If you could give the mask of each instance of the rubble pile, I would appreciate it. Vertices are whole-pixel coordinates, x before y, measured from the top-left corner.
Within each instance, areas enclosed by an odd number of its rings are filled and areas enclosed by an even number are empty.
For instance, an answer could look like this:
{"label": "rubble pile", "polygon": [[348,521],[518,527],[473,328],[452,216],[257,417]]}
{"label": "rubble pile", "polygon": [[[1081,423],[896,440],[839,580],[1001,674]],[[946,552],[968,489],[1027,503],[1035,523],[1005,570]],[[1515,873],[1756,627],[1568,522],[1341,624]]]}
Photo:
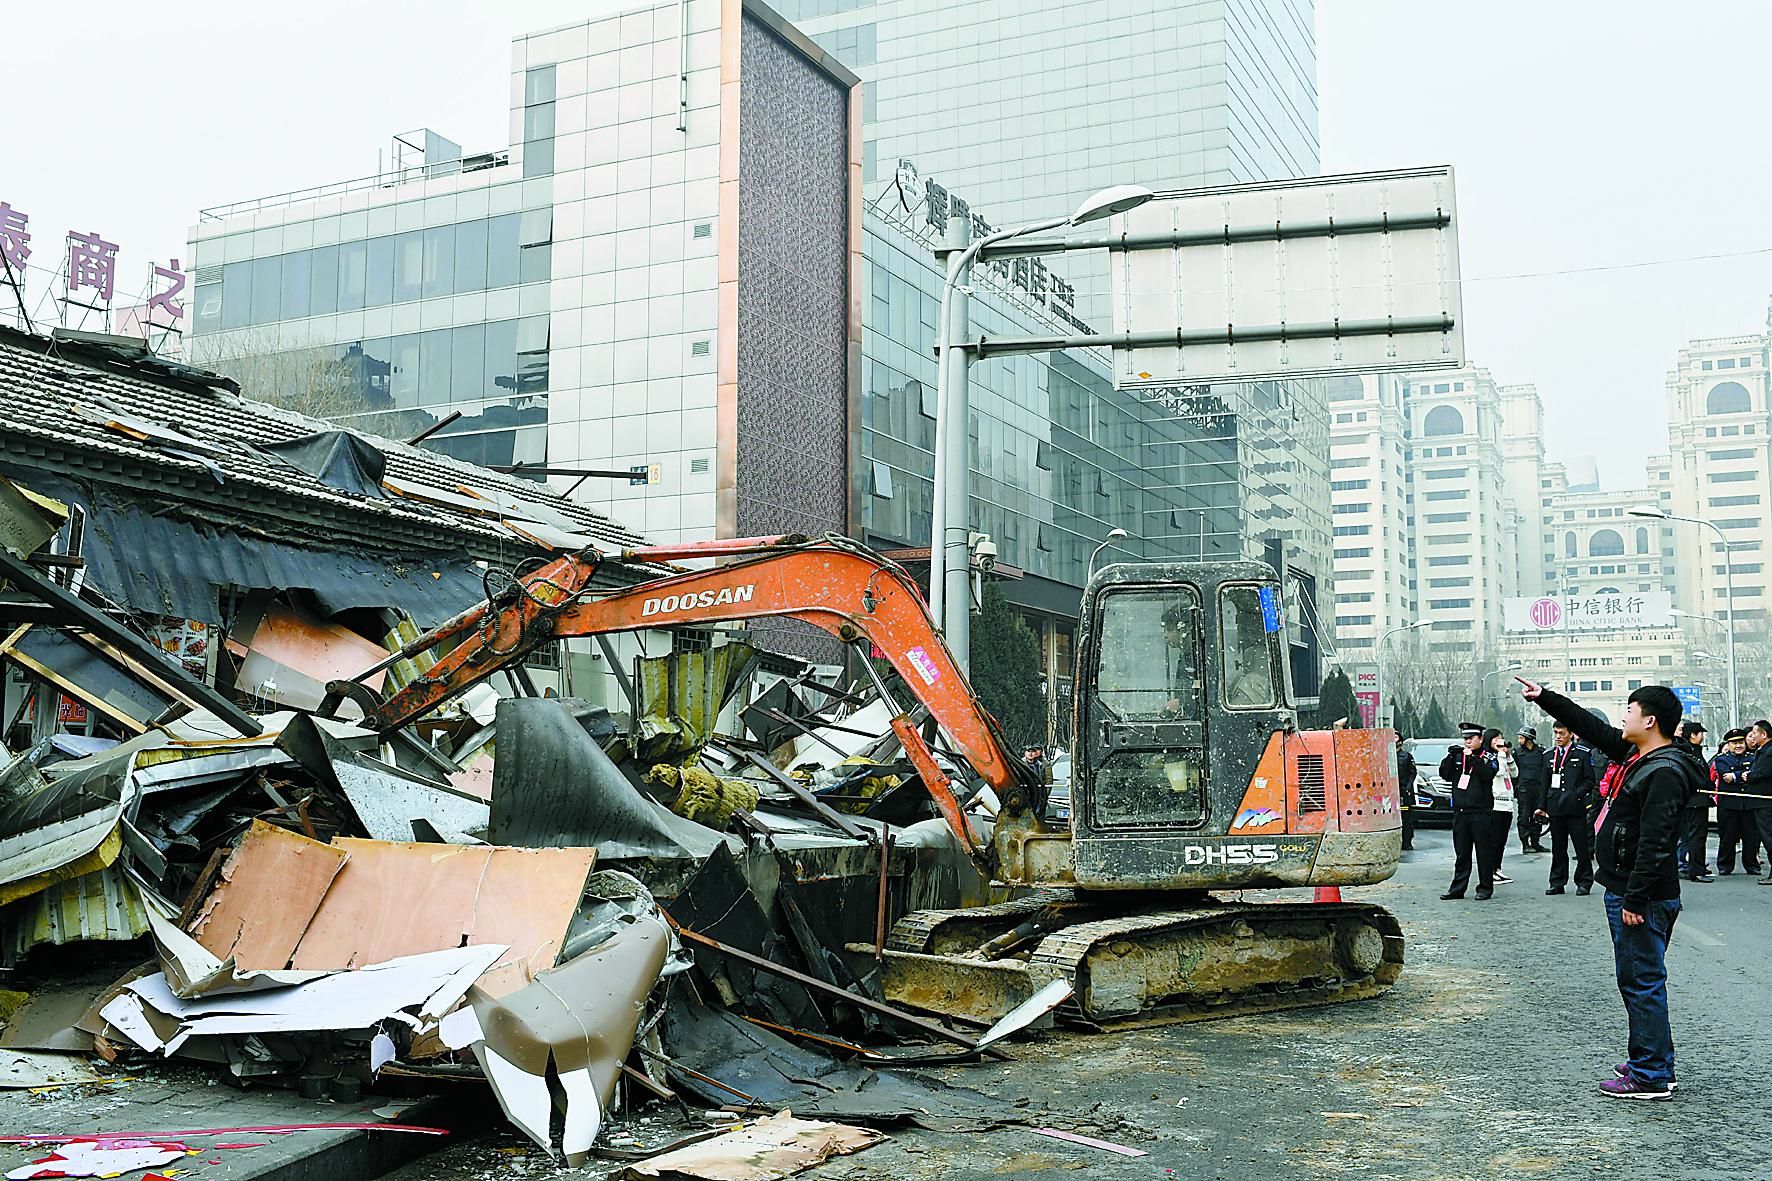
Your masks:
{"label": "rubble pile", "polygon": [[[0,778],[0,946],[3,1079],[19,1087],[96,1081],[92,1063],[126,1069],[167,1057],[204,1063],[229,1082],[354,1102],[376,1089],[483,1080],[513,1126],[572,1166],[599,1152],[599,1133],[651,1103],[773,1118],[715,1139],[680,1136],[658,1161],[608,1146],[636,1175],[723,1175],[735,1153],[790,1172],[879,1141],[878,1133],[831,1123],[979,1128],[1013,1118],[981,1095],[891,1067],[981,1060],[995,1040],[896,1009],[881,994],[879,948],[888,923],[908,910],[985,903],[991,888],[936,810],[894,737],[883,701],[765,657],[735,635],[687,634],[636,664],[625,711],[554,693],[499,695],[483,685],[402,730],[371,730],[351,702],[323,717],[327,682],[379,664],[388,690],[428,666],[396,655],[418,628],[399,610],[321,615],[310,597],[294,591],[242,596],[224,623],[158,635],[96,594],[73,594],[31,557],[68,523],[58,505],[8,482],[42,536],[2,557],[10,595],[54,601],[62,616],[24,629],[37,635],[26,693],[56,693],[65,716],[88,710],[82,733],[21,722],[45,717],[32,696],[13,719]],[[104,627],[132,629],[148,652],[103,640]]]}

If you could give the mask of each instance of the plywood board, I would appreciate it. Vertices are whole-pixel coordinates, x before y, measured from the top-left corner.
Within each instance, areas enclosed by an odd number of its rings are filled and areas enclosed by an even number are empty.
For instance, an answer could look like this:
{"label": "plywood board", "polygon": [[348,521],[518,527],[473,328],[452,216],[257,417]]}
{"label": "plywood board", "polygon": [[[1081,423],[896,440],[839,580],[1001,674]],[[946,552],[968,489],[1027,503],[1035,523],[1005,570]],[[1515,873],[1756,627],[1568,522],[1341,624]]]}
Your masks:
{"label": "plywood board", "polygon": [[[287,967],[309,925],[350,856],[338,846],[323,843],[256,820],[224,863],[214,887],[191,923],[190,935],[220,960],[234,959],[245,970],[279,970]],[[433,944],[423,950],[434,950],[455,944]]]}
{"label": "plywood board", "polygon": [[298,969],[350,969],[408,955],[480,943],[504,944],[508,949],[479,985],[496,996],[523,986],[538,973],[554,965],[596,856],[593,848],[534,849],[389,842],[342,838],[334,846],[350,858],[309,923],[291,964]]}

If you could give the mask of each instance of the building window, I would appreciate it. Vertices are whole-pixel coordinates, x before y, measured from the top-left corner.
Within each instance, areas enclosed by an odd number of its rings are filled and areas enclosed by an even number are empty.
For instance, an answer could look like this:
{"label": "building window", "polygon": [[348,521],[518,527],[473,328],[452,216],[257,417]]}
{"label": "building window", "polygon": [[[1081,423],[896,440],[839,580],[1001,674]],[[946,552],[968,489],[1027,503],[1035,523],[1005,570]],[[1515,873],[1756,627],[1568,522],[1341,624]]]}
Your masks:
{"label": "building window", "polygon": [[1760,504],[1762,498],[1758,495],[1713,497],[1708,500],[1709,506],[1714,508],[1723,507],[1735,507]]}
{"label": "building window", "polygon": [[1625,554],[1625,547],[1623,538],[1616,530],[1607,528],[1595,531],[1589,538],[1588,551],[1590,557],[1613,556]]}
{"label": "building window", "polygon": [[1464,418],[1457,408],[1447,405],[1440,405],[1429,410],[1423,419],[1423,435],[1428,436],[1441,436],[1460,435],[1465,433]]}
{"label": "building window", "polygon": [[1347,616],[1337,616],[1335,620],[1337,627],[1368,626],[1372,624],[1374,615],[1349,615]]}
{"label": "building window", "polygon": [[1370,481],[1366,479],[1347,480],[1331,481],[1331,491],[1347,491],[1362,490],[1369,487]]}
{"label": "building window", "polygon": [[1336,458],[1331,460],[1330,466],[1332,470],[1339,470],[1367,466],[1369,462],[1369,457],[1363,456]]}
{"label": "building window", "polygon": [[[1636,549],[1638,553],[1648,552],[1650,548],[1649,532],[1646,527],[1641,527],[1636,530]],[[1646,567],[1642,572],[1647,572]]]}
{"label": "building window", "polygon": [[1469,598],[1458,598],[1454,599],[1428,599],[1428,606],[1432,609],[1454,609],[1471,607],[1473,600]]}
{"label": "building window", "polygon": [[1742,447],[1740,448],[1720,449],[1708,451],[1708,458],[1713,461],[1724,461],[1740,459],[1751,459],[1755,454],[1755,449],[1750,447]]}
{"label": "building window", "polygon": [[1371,533],[1371,525],[1339,525],[1333,527],[1332,534],[1337,537],[1354,536],[1364,536]]}
{"label": "building window", "polygon": [[1470,513],[1430,513],[1425,516],[1426,524],[1446,524],[1468,522]]}
{"label": "building window", "polygon": [[524,139],[522,169],[524,177],[551,175],[554,169],[555,99],[555,66],[547,65],[528,70],[525,75]]}
{"label": "building window", "polygon": [[1427,565],[1431,567],[1462,566],[1467,566],[1471,564],[1471,559],[1469,555],[1430,556],[1427,561]]}
{"label": "building window", "polygon": [[1468,498],[1468,490],[1438,490],[1425,493],[1424,500],[1429,502],[1463,500]]}
{"label": "building window", "polygon": [[1736,362],[1734,358],[1727,358],[1716,361],[1715,368],[1718,370],[1726,370],[1735,368]]}
{"label": "building window", "polygon": [[1429,480],[1440,480],[1464,478],[1468,475],[1469,467],[1457,467],[1424,472],[1424,477]]}
{"label": "building window", "polygon": [[1467,577],[1433,578],[1428,579],[1428,587],[1432,589],[1445,589],[1471,587],[1473,579]]}
{"label": "building window", "polygon": [[1370,502],[1356,502],[1345,504],[1336,505],[1332,507],[1332,515],[1343,515],[1370,511]]}
{"label": "building window", "polygon": [[1712,415],[1746,413],[1751,411],[1752,403],[1749,391],[1740,383],[1732,381],[1724,381],[1711,388],[1706,397],[1706,413]]}
{"label": "building window", "polygon": [[1374,598],[1374,592],[1356,592],[1358,593],[1336,594],[1336,604],[1348,604],[1372,602]]}
{"label": "building window", "polygon": [[1756,471],[1726,471],[1710,473],[1708,478],[1710,483],[1727,483],[1752,481],[1759,475]]}
{"label": "building window", "polygon": [[1373,553],[1371,547],[1355,547],[1351,548],[1339,548],[1332,551],[1335,559],[1346,559],[1368,557]]}

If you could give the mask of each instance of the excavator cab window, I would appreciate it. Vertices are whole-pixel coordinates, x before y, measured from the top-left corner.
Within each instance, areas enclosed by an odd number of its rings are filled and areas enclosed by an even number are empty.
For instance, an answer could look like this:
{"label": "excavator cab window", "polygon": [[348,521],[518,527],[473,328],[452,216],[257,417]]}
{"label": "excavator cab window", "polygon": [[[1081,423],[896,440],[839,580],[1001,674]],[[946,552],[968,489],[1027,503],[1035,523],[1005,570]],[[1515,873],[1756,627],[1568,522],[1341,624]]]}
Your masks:
{"label": "excavator cab window", "polygon": [[1273,709],[1279,705],[1279,677],[1280,633],[1274,588],[1235,584],[1220,589],[1222,703],[1226,709]]}
{"label": "excavator cab window", "polygon": [[1203,821],[1205,805],[1203,775],[1205,695],[1200,595],[1192,586],[1113,590],[1102,595],[1095,624],[1095,667],[1085,706],[1084,730],[1088,780],[1087,805],[1091,827],[1192,826]]}

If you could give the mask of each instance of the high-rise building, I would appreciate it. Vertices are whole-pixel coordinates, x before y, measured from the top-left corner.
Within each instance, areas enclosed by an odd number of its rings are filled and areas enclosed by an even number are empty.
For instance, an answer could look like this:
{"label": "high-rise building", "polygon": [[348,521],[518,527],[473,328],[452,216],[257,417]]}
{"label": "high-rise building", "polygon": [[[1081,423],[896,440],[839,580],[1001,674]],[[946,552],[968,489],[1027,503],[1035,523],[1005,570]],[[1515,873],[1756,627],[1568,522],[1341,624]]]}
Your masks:
{"label": "high-rise building", "polygon": [[[1506,436],[1501,390],[1485,368],[1471,367],[1426,375],[1409,384],[1407,410],[1411,440],[1408,460],[1415,535],[1417,596],[1421,618],[1429,621],[1427,649],[1434,653],[1470,652],[1480,660],[1492,654],[1501,634],[1502,602],[1516,584],[1522,518],[1508,494],[1504,465]],[[1530,530],[1532,539],[1540,532],[1535,521]]]}
{"label": "high-rise building", "polygon": [[[988,211],[995,225],[1013,226],[1069,212],[1090,194],[1112,184],[1141,184],[1157,190],[1315,175],[1319,170],[1315,29],[1310,0],[782,0],[779,9],[858,74],[864,82],[863,174],[870,196],[893,184],[901,158]],[[1106,260],[1093,256],[1069,261],[1084,317],[1105,323],[1102,297]]]}
{"label": "high-rise building", "polygon": [[1345,663],[1355,667],[1371,662],[1378,639],[1387,631],[1413,621],[1416,611],[1413,568],[1414,546],[1409,520],[1404,397],[1405,379],[1391,374],[1330,379],[1330,416],[1332,529],[1335,579],[1335,644]]}
{"label": "high-rise building", "polygon": [[[1703,519],[1718,528],[1728,540],[1736,621],[1741,633],[1764,632],[1768,616],[1765,546],[1772,533],[1772,465],[1767,447],[1772,440],[1772,409],[1768,403],[1768,336],[1758,334],[1694,340],[1680,351],[1676,368],[1667,376],[1669,451],[1666,486],[1657,490],[1657,497],[1669,513]],[[1724,619],[1728,607],[1723,541],[1707,527],[1677,524],[1671,528],[1679,604],[1691,613]]]}
{"label": "high-rise building", "polygon": [[1519,517],[1513,584],[1504,591],[1508,597],[1535,596],[1544,592],[1548,561],[1544,559],[1540,526],[1545,516],[1547,496],[1543,483],[1545,448],[1542,402],[1534,384],[1501,386],[1503,478],[1507,496]]}
{"label": "high-rise building", "polygon": [[[942,280],[925,189],[918,209],[862,187],[864,105],[859,80],[836,58],[868,56],[830,36],[822,48],[758,0],[590,0],[587,21],[518,38],[512,44],[509,148],[472,153],[429,131],[397,137],[396,168],[369,177],[206,210],[192,233],[196,296],[194,360],[233,370],[313,413],[488,463],[553,469],[637,472],[636,480],[552,475],[554,485],[658,541],[828,530],[852,533],[913,558],[928,539],[936,318]],[[1117,525],[1131,536],[1102,557],[1262,557],[1287,577],[1297,688],[1313,696],[1319,625],[1311,595],[1329,573],[1327,421],[1321,381],[1285,381],[1119,395],[1099,356],[1056,353],[988,360],[973,369],[974,524],[998,542],[1006,596],[1048,628],[1048,652],[1063,648],[1090,552]],[[1189,148],[1151,165],[1163,185],[1249,177],[1274,152],[1256,147],[1292,124],[1254,118],[1298,89],[1254,95],[1238,24],[1264,5],[1188,5],[1218,49],[1159,57],[1115,42],[1105,68],[1089,51],[1093,75],[1115,89],[1131,62],[1168,72],[1140,83],[1212,108],[1208,172]],[[990,331],[1050,334],[1082,313],[1051,285],[983,266],[975,276],[974,322]],[[1050,12],[1037,36],[1008,10],[989,30],[1041,54],[1099,11],[1080,5]],[[1080,175],[1153,160],[1143,139],[1096,156],[1110,118],[1093,112],[1088,148],[1058,139]],[[949,177],[941,213],[1012,221],[991,202],[1016,184],[976,191]],[[1172,13],[1131,5],[1123,19],[1168,27]],[[1309,87],[1308,166],[1315,168],[1314,87]],[[952,33],[953,14],[930,10],[931,26]]]}

